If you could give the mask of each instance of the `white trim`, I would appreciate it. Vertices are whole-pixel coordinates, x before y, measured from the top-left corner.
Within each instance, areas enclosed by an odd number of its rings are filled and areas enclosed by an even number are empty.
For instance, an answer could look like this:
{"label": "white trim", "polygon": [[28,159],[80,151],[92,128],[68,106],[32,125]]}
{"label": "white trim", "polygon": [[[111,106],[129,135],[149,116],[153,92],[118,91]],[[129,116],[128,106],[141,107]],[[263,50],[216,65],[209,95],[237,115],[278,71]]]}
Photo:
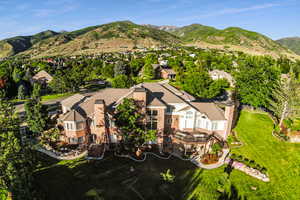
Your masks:
{"label": "white trim", "polygon": [[166,106],[147,106],[146,108],[152,109],[161,108],[166,108]]}

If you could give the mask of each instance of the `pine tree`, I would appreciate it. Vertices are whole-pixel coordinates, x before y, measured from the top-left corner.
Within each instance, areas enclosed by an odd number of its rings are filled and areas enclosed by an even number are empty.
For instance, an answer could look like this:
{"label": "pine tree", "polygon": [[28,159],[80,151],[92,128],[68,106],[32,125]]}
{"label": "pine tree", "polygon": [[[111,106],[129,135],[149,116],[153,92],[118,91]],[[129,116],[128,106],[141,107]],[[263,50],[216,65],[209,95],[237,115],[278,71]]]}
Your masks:
{"label": "pine tree", "polygon": [[33,199],[32,184],[32,175],[34,163],[34,159],[32,155],[29,147],[26,142],[26,140],[22,142],[19,130],[19,121],[17,117],[14,113],[14,107],[9,103],[5,100],[2,99],[0,102],[0,163],[0,188],[6,191],[12,196],[14,200],[29,200]]}
{"label": "pine tree", "polygon": [[18,99],[25,99],[25,89],[24,85],[20,85],[18,89]]}
{"label": "pine tree", "polygon": [[29,129],[34,133],[38,134],[45,130],[47,123],[47,112],[45,106],[43,106],[40,100],[40,88],[41,88],[39,84],[35,84],[34,87],[31,99],[25,103],[26,120],[28,124]]}

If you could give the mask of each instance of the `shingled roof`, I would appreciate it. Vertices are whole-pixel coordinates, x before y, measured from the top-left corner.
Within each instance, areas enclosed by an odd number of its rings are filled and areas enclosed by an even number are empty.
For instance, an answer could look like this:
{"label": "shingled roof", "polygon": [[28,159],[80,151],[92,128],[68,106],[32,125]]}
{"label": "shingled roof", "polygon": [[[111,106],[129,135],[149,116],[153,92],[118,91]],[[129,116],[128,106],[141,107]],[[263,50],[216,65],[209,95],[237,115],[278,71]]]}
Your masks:
{"label": "shingled roof", "polygon": [[61,100],[61,105],[67,108],[72,109],[74,105],[80,103],[80,101],[81,101],[86,97],[80,94],[76,94],[74,95],[73,95],[67,98],[62,101]]}
{"label": "shingled roof", "polygon": [[32,77],[33,80],[36,81],[45,81],[47,83],[51,82],[53,79],[53,78],[50,74],[43,70],[39,72]]}
{"label": "shingled roof", "polygon": [[215,104],[214,103],[204,102],[191,102],[190,104],[196,109],[200,112],[207,115],[207,117],[211,120],[226,120],[224,115],[224,111]]}
{"label": "shingled roof", "polygon": [[81,121],[85,121],[85,119],[80,113],[75,110],[72,110],[67,113],[65,115],[62,119],[64,121],[74,121],[76,122]]}

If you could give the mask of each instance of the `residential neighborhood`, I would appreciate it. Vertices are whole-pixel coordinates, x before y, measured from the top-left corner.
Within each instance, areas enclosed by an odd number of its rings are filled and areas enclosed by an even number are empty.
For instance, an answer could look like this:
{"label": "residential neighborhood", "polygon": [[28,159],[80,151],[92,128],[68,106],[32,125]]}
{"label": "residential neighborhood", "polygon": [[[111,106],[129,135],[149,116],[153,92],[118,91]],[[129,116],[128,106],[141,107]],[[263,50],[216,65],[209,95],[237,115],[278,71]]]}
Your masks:
{"label": "residential neighborhood", "polygon": [[0,200],[298,200],[300,196],[300,84],[300,39],[294,35],[300,34],[298,24],[300,1],[239,1],[235,0],[202,2],[196,0],[94,1],[72,0],[35,2],[31,0],[24,2],[10,1],[0,1],[1,30],[0,35]]}

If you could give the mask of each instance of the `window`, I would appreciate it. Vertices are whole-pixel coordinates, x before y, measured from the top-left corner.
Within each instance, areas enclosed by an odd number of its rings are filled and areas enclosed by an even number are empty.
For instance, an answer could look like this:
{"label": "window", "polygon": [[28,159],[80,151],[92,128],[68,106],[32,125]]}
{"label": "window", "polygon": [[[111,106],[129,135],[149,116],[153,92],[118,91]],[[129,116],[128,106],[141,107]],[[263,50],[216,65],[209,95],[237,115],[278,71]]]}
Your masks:
{"label": "window", "polygon": [[206,129],[209,129],[209,122],[207,120],[206,125]]}
{"label": "window", "polygon": [[78,143],[83,143],[84,141],[84,137],[83,136],[78,138]]}
{"label": "window", "polygon": [[192,111],[188,111],[187,113],[186,111],[186,118],[188,119],[192,119],[193,117],[193,112]]}
{"label": "window", "polygon": [[157,119],[150,119],[147,123],[147,128],[151,130],[157,130]]}
{"label": "window", "polygon": [[167,108],[167,113],[172,113],[175,108],[172,106],[168,105]]}
{"label": "window", "polygon": [[81,130],[85,127],[84,126],[83,122],[80,122],[76,123],[77,128],[76,126],[77,130]]}
{"label": "window", "polygon": [[65,122],[65,126],[66,130],[74,130],[73,127],[73,123],[71,122]]}
{"label": "window", "polygon": [[170,117],[167,121],[168,124],[172,124],[172,119]]}
{"label": "window", "polygon": [[212,130],[218,130],[218,123],[217,122],[213,122],[212,125]]}
{"label": "window", "polygon": [[156,130],[157,128],[157,119],[158,111],[156,110],[147,110],[148,119],[147,120],[147,128],[152,130]]}
{"label": "window", "polygon": [[72,143],[78,143],[78,139],[76,138],[69,138],[69,142]]}
{"label": "window", "polygon": [[156,110],[152,110],[152,116],[157,116],[158,115],[158,111]]}

